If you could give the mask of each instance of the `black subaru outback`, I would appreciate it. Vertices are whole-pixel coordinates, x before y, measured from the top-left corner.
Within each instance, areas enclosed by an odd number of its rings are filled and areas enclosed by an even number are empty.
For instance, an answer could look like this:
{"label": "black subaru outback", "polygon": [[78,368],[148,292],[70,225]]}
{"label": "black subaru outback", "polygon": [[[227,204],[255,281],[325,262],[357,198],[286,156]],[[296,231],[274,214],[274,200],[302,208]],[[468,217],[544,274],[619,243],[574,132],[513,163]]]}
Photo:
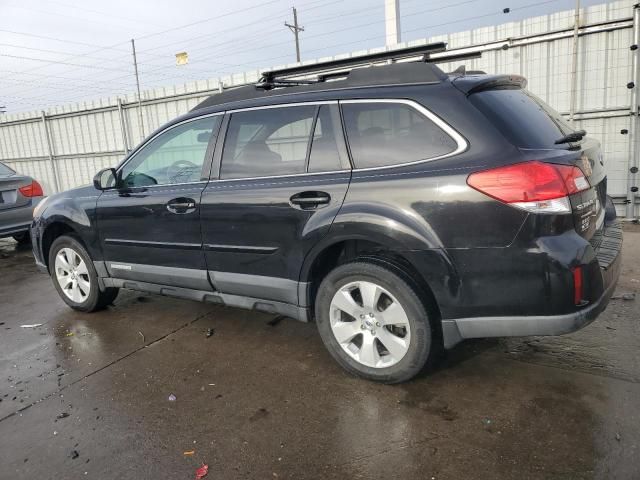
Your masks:
{"label": "black subaru outback", "polygon": [[[51,196],[37,206],[31,231],[36,263],[50,275],[62,299],[73,309],[90,312],[106,306],[125,288],[275,313],[316,324],[329,353],[349,372],[389,384],[413,378],[442,347],[449,348],[466,338],[561,334],[574,331],[591,322],[606,306],[618,278],[622,237],[612,201],[606,194],[606,177],[599,143],[573,127],[545,103],[527,91],[523,77],[459,72],[447,75],[429,61],[429,55],[445,46],[427,45],[420,60],[356,68],[381,59],[375,56],[265,73],[259,84],[218,93],[152,134],[117,166],[97,173],[93,185]],[[397,57],[417,55],[417,49],[395,52]]]}

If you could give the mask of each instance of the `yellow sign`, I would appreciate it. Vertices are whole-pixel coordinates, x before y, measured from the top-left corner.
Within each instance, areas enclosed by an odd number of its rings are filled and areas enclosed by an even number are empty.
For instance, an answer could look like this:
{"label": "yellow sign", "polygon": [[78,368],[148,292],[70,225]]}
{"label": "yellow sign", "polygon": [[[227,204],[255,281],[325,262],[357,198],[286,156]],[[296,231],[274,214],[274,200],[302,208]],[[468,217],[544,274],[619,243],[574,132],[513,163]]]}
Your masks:
{"label": "yellow sign", "polygon": [[176,54],[175,53],[176,60],[176,64],[177,66],[184,65],[188,64],[188,53],[186,52],[181,52]]}

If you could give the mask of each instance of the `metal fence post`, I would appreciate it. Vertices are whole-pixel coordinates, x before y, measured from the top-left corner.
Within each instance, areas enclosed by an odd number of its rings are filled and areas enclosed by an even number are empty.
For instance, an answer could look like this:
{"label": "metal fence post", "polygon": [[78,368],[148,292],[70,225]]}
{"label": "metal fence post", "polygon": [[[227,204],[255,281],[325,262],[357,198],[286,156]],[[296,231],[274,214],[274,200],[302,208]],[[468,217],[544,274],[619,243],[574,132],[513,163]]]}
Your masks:
{"label": "metal fence post", "polygon": [[117,104],[120,123],[123,140],[124,153],[127,154],[129,153],[129,144],[127,131],[123,108],[122,101],[119,97],[117,100]]}
{"label": "metal fence post", "polygon": [[573,123],[577,107],[576,108],[577,100],[577,89],[578,81],[577,83],[578,74],[577,69],[578,49],[580,22],[580,0],[576,0],[574,19],[573,42],[572,60],[571,81],[570,104],[570,119]]}
{"label": "metal fence post", "polygon": [[55,161],[54,153],[50,134],[48,126],[46,119],[46,115],[44,111],[41,111],[41,117],[46,138],[47,144],[48,154],[54,179],[54,185],[57,193],[61,191]]}
{"label": "metal fence post", "polygon": [[[636,175],[640,154],[640,122],[638,118],[640,111],[639,105],[640,101],[639,89],[640,73],[640,54],[637,48],[632,53],[633,57],[632,62],[632,69],[633,81],[630,113],[631,121],[631,126],[630,151],[627,174],[627,196],[626,217],[629,221],[635,219],[635,209],[636,193],[632,190],[637,187],[636,182],[637,177]],[[635,45],[640,45],[640,4],[635,4],[633,8],[633,41]]]}

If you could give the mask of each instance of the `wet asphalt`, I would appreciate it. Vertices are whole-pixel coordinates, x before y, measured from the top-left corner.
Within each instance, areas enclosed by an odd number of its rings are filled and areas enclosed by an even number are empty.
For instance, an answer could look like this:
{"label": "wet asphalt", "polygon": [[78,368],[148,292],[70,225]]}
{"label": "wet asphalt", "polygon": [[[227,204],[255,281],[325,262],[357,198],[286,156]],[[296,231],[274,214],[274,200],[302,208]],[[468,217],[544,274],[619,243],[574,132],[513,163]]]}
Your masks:
{"label": "wet asphalt", "polygon": [[[107,311],[89,315],[72,312],[58,297],[48,277],[37,272],[29,249],[19,249],[11,240],[0,240],[0,479],[191,479],[202,462],[209,466],[208,479],[342,478],[467,479],[640,479],[640,300],[615,299],[597,321],[576,334],[559,337],[467,341],[454,349],[435,369],[404,385],[384,386],[356,379],[343,372],[325,352],[314,325],[258,313],[125,291]],[[616,294],[640,291],[640,228],[626,228],[623,272]],[[37,328],[20,328],[25,324],[39,324]]]}

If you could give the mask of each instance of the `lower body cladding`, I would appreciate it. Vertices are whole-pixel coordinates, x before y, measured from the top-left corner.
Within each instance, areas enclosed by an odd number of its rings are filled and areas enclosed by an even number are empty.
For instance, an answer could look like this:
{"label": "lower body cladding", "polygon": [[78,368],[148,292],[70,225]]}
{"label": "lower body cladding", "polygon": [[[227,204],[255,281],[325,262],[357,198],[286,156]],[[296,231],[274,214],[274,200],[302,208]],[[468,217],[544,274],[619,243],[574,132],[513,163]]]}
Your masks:
{"label": "lower body cladding", "polygon": [[[282,315],[305,322],[309,321],[308,307],[298,305],[298,291],[306,291],[306,283],[272,277],[188,269],[132,264],[123,265],[119,263],[94,261],[94,265],[99,276],[102,286],[122,288],[199,301]],[[168,278],[177,279],[183,288],[154,282]],[[109,277],[108,274],[124,276],[132,272],[139,278],[134,279]],[[209,279],[219,290],[209,290],[210,286]]]}

